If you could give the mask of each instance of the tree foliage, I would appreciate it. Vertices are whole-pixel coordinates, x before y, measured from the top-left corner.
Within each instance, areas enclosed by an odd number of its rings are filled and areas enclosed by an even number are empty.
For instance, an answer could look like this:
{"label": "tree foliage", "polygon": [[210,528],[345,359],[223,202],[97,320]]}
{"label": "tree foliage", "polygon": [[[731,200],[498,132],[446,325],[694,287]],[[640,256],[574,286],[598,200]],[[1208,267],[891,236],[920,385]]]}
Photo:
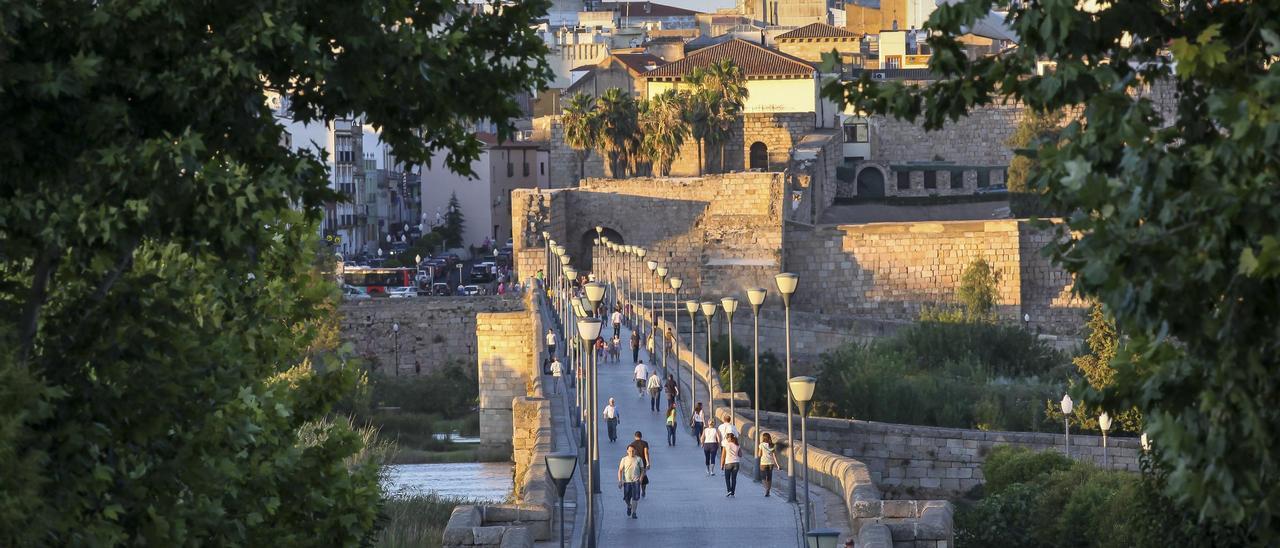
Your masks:
{"label": "tree foliage", "polygon": [[602,155],[607,159],[610,169],[610,175],[615,178],[625,177],[631,158],[631,153],[636,150],[639,140],[638,106],[635,100],[627,93],[618,88],[609,88],[598,98],[596,109],[599,126],[599,136],[596,145]]}
{"label": "tree foliage", "polygon": [[579,178],[585,178],[585,162],[599,138],[599,118],[595,108],[595,103],[589,95],[579,92],[570,99],[569,104],[565,107],[562,119],[565,143],[576,152],[579,163]]}
{"label": "tree foliage", "polygon": [[456,249],[462,247],[464,243],[465,220],[461,205],[455,191],[451,195],[447,208],[444,225],[439,229],[444,245],[447,249]]}
{"label": "tree foliage", "polygon": [[380,501],[375,467],[360,462],[361,438],[343,421],[317,422],[357,379],[330,350],[315,319],[334,316],[332,281],[313,269],[317,219],[323,202],[334,200],[321,157],[280,147],[283,129],[266,103],[265,90],[285,95],[291,118],[318,123],[360,112],[404,162],[423,163],[444,149],[448,166],[465,172],[481,146],[467,131],[467,119],[491,119],[508,135],[518,106],[511,96],[546,80],[545,48],[528,25],[548,7],[542,0],[505,5],[493,15],[474,12],[465,3],[259,0],[228,6],[203,2],[43,2],[12,0],[0,12],[0,173],[0,310],[0,399],[0,544],[10,546],[71,545],[350,545],[370,542]]}
{"label": "tree foliage", "polygon": [[957,298],[970,319],[989,319],[995,317],[995,308],[998,296],[997,291],[998,285],[1001,279],[1001,273],[985,260],[980,258],[975,260],[968,265],[962,273],[960,286],[957,290]]}
{"label": "tree foliage", "polygon": [[639,120],[639,126],[645,155],[649,157],[657,175],[664,176],[669,175],[672,163],[678,155],[683,144],[689,133],[688,127],[683,118],[683,111],[685,107],[684,96],[674,90],[667,90],[649,100]]}
{"label": "tree foliage", "polygon": [[[829,85],[825,92],[859,110],[918,119],[931,129],[995,101],[1017,100],[1039,113],[1076,109],[1083,114],[1064,126],[1059,142],[1040,148],[1027,183],[1055,210],[1067,212],[1060,235],[1045,252],[1074,275],[1074,289],[1105,304],[1128,341],[1114,361],[1116,382],[1103,390],[1079,388],[1086,401],[1113,409],[1140,408],[1169,475],[1166,489],[1201,518],[1246,525],[1266,542],[1280,538],[1280,409],[1274,404],[1280,389],[1280,278],[1280,208],[1274,207],[1280,193],[1280,63],[1280,3],[1138,0],[1098,5],[1065,0],[1021,2],[970,0],[939,6],[930,19],[931,70],[942,78],[925,89],[864,79]],[[1007,23],[1018,36],[1019,46],[998,56],[968,59],[958,37],[993,8],[1008,11]],[[1042,60],[1053,64],[1043,75],[1037,70]]]}

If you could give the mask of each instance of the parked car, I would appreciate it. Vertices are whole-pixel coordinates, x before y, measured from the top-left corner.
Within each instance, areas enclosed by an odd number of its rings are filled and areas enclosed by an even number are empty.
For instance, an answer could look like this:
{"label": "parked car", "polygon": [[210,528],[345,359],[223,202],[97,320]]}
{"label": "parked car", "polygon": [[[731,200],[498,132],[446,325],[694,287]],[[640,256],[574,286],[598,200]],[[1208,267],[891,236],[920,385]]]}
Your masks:
{"label": "parked car", "polygon": [[344,300],[359,300],[370,299],[371,297],[368,293],[355,286],[345,285],[342,288]]}
{"label": "parked car", "polygon": [[417,289],[411,286],[405,286],[403,287],[389,287],[386,292],[388,297],[393,298],[411,298],[417,296]]}
{"label": "parked car", "polygon": [[467,285],[464,289],[465,295],[469,296],[480,295],[481,291],[479,287],[475,285]]}
{"label": "parked car", "polygon": [[435,283],[432,285],[431,294],[438,296],[448,296],[452,294],[452,292],[448,284],[444,283]]}
{"label": "parked car", "polygon": [[493,276],[490,271],[490,267],[494,264],[490,262],[475,264],[472,268],[470,276],[470,281],[474,283],[488,283],[493,281]]}

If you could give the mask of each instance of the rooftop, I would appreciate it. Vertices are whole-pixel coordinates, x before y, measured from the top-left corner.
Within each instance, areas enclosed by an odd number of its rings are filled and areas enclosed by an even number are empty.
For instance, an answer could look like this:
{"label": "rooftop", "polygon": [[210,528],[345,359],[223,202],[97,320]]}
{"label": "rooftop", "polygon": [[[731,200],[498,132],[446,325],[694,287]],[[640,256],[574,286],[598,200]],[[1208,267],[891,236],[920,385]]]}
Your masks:
{"label": "rooftop", "polygon": [[722,43],[694,51],[682,59],[660,67],[642,75],[647,79],[671,78],[678,79],[685,77],[697,68],[705,68],[724,59],[729,59],[742,68],[744,74],[747,78],[758,77],[781,77],[785,76],[812,77],[814,70],[813,65],[799,58],[738,39],[732,39]]}
{"label": "rooftop", "polygon": [[775,40],[800,39],[823,38],[857,38],[858,35],[845,29],[819,22],[815,22],[777,36]]}
{"label": "rooftop", "polygon": [[598,5],[603,9],[613,10],[631,17],[653,17],[694,16],[700,13],[696,11],[683,8],[650,2],[634,1],[636,2],[603,2]]}

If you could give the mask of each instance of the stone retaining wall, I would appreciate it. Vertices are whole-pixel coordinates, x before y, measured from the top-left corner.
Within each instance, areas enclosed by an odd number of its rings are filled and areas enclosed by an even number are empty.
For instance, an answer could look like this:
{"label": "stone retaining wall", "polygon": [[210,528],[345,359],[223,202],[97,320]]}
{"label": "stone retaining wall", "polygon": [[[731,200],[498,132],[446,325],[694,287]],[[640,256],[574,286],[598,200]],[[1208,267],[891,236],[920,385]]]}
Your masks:
{"label": "stone retaining wall", "polygon": [[425,297],[398,299],[380,298],[343,302],[339,307],[342,341],[353,345],[354,351],[369,362],[372,370],[395,377],[396,338],[392,325],[399,323],[399,376],[427,374],[450,362],[460,362],[469,366],[477,360],[476,313],[512,311],[522,307],[519,297],[503,296],[474,296],[469,297]]}
{"label": "stone retaining wall", "polygon": [[478,353],[478,375],[480,387],[480,424],[481,452],[510,454],[513,428],[512,415],[512,402],[515,397],[528,395],[528,384],[536,374],[537,363],[534,331],[538,326],[526,295],[523,309],[505,312],[483,312],[476,315],[476,333]]}
{"label": "stone retaining wall", "polygon": [[[1064,436],[1060,434],[1025,432],[999,432],[907,425],[843,419],[810,417],[808,429],[811,443],[832,452],[857,459],[866,465],[873,481],[893,497],[956,497],[983,483],[982,465],[993,447],[1003,445],[1022,447],[1037,451],[1064,451]],[[1140,447],[1137,439],[1109,437],[1107,452],[1107,467],[1137,473]],[[1102,437],[1073,434],[1071,438],[1071,456],[1103,467]],[[762,422],[767,426],[785,427],[785,413],[761,413]]]}

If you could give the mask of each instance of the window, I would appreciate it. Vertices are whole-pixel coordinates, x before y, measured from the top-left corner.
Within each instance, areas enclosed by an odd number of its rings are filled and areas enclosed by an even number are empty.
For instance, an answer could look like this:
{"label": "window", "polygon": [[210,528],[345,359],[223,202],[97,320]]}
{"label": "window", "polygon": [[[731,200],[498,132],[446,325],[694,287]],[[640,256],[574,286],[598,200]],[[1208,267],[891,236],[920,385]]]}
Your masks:
{"label": "window", "polygon": [[910,172],[904,171],[898,171],[897,174],[897,188],[900,190],[908,190],[911,188],[910,179]]}
{"label": "window", "polygon": [[865,143],[869,142],[869,125],[866,123],[846,123],[844,127],[846,143]]}
{"label": "window", "polygon": [[545,175],[545,163],[543,162],[539,162],[540,169],[539,170],[539,174],[541,175]]}
{"label": "window", "polygon": [[924,178],[924,188],[929,189],[937,189],[937,171],[932,170],[928,170],[923,172]]}
{"label": "window", "polygon": [[530,164],[527,162],[523,162],[522,169],[522,176],[527,178],[530,174]]}
{"label": "window", "polygon": [[509,177],[513,177],[514,175],[514,167],[512,162],[507,162],[507,176]]}
{"label": "window", "polygon": [[895,55],[886,56],[885,61],[885,66],[882,68],[889,69],[897,69],[901,67],[902,57]]}
{"label": "window", "polygon": [[964,185],[964,172],[960,170],[951,170],[949,178],[949,188],[954,189],[961,189]]}
{"label": "window", "polygon": [[987,169],[982,169],[977,171],[977,187],[981,188],[989,186],[990,182],[990,176],[991,172]]}

